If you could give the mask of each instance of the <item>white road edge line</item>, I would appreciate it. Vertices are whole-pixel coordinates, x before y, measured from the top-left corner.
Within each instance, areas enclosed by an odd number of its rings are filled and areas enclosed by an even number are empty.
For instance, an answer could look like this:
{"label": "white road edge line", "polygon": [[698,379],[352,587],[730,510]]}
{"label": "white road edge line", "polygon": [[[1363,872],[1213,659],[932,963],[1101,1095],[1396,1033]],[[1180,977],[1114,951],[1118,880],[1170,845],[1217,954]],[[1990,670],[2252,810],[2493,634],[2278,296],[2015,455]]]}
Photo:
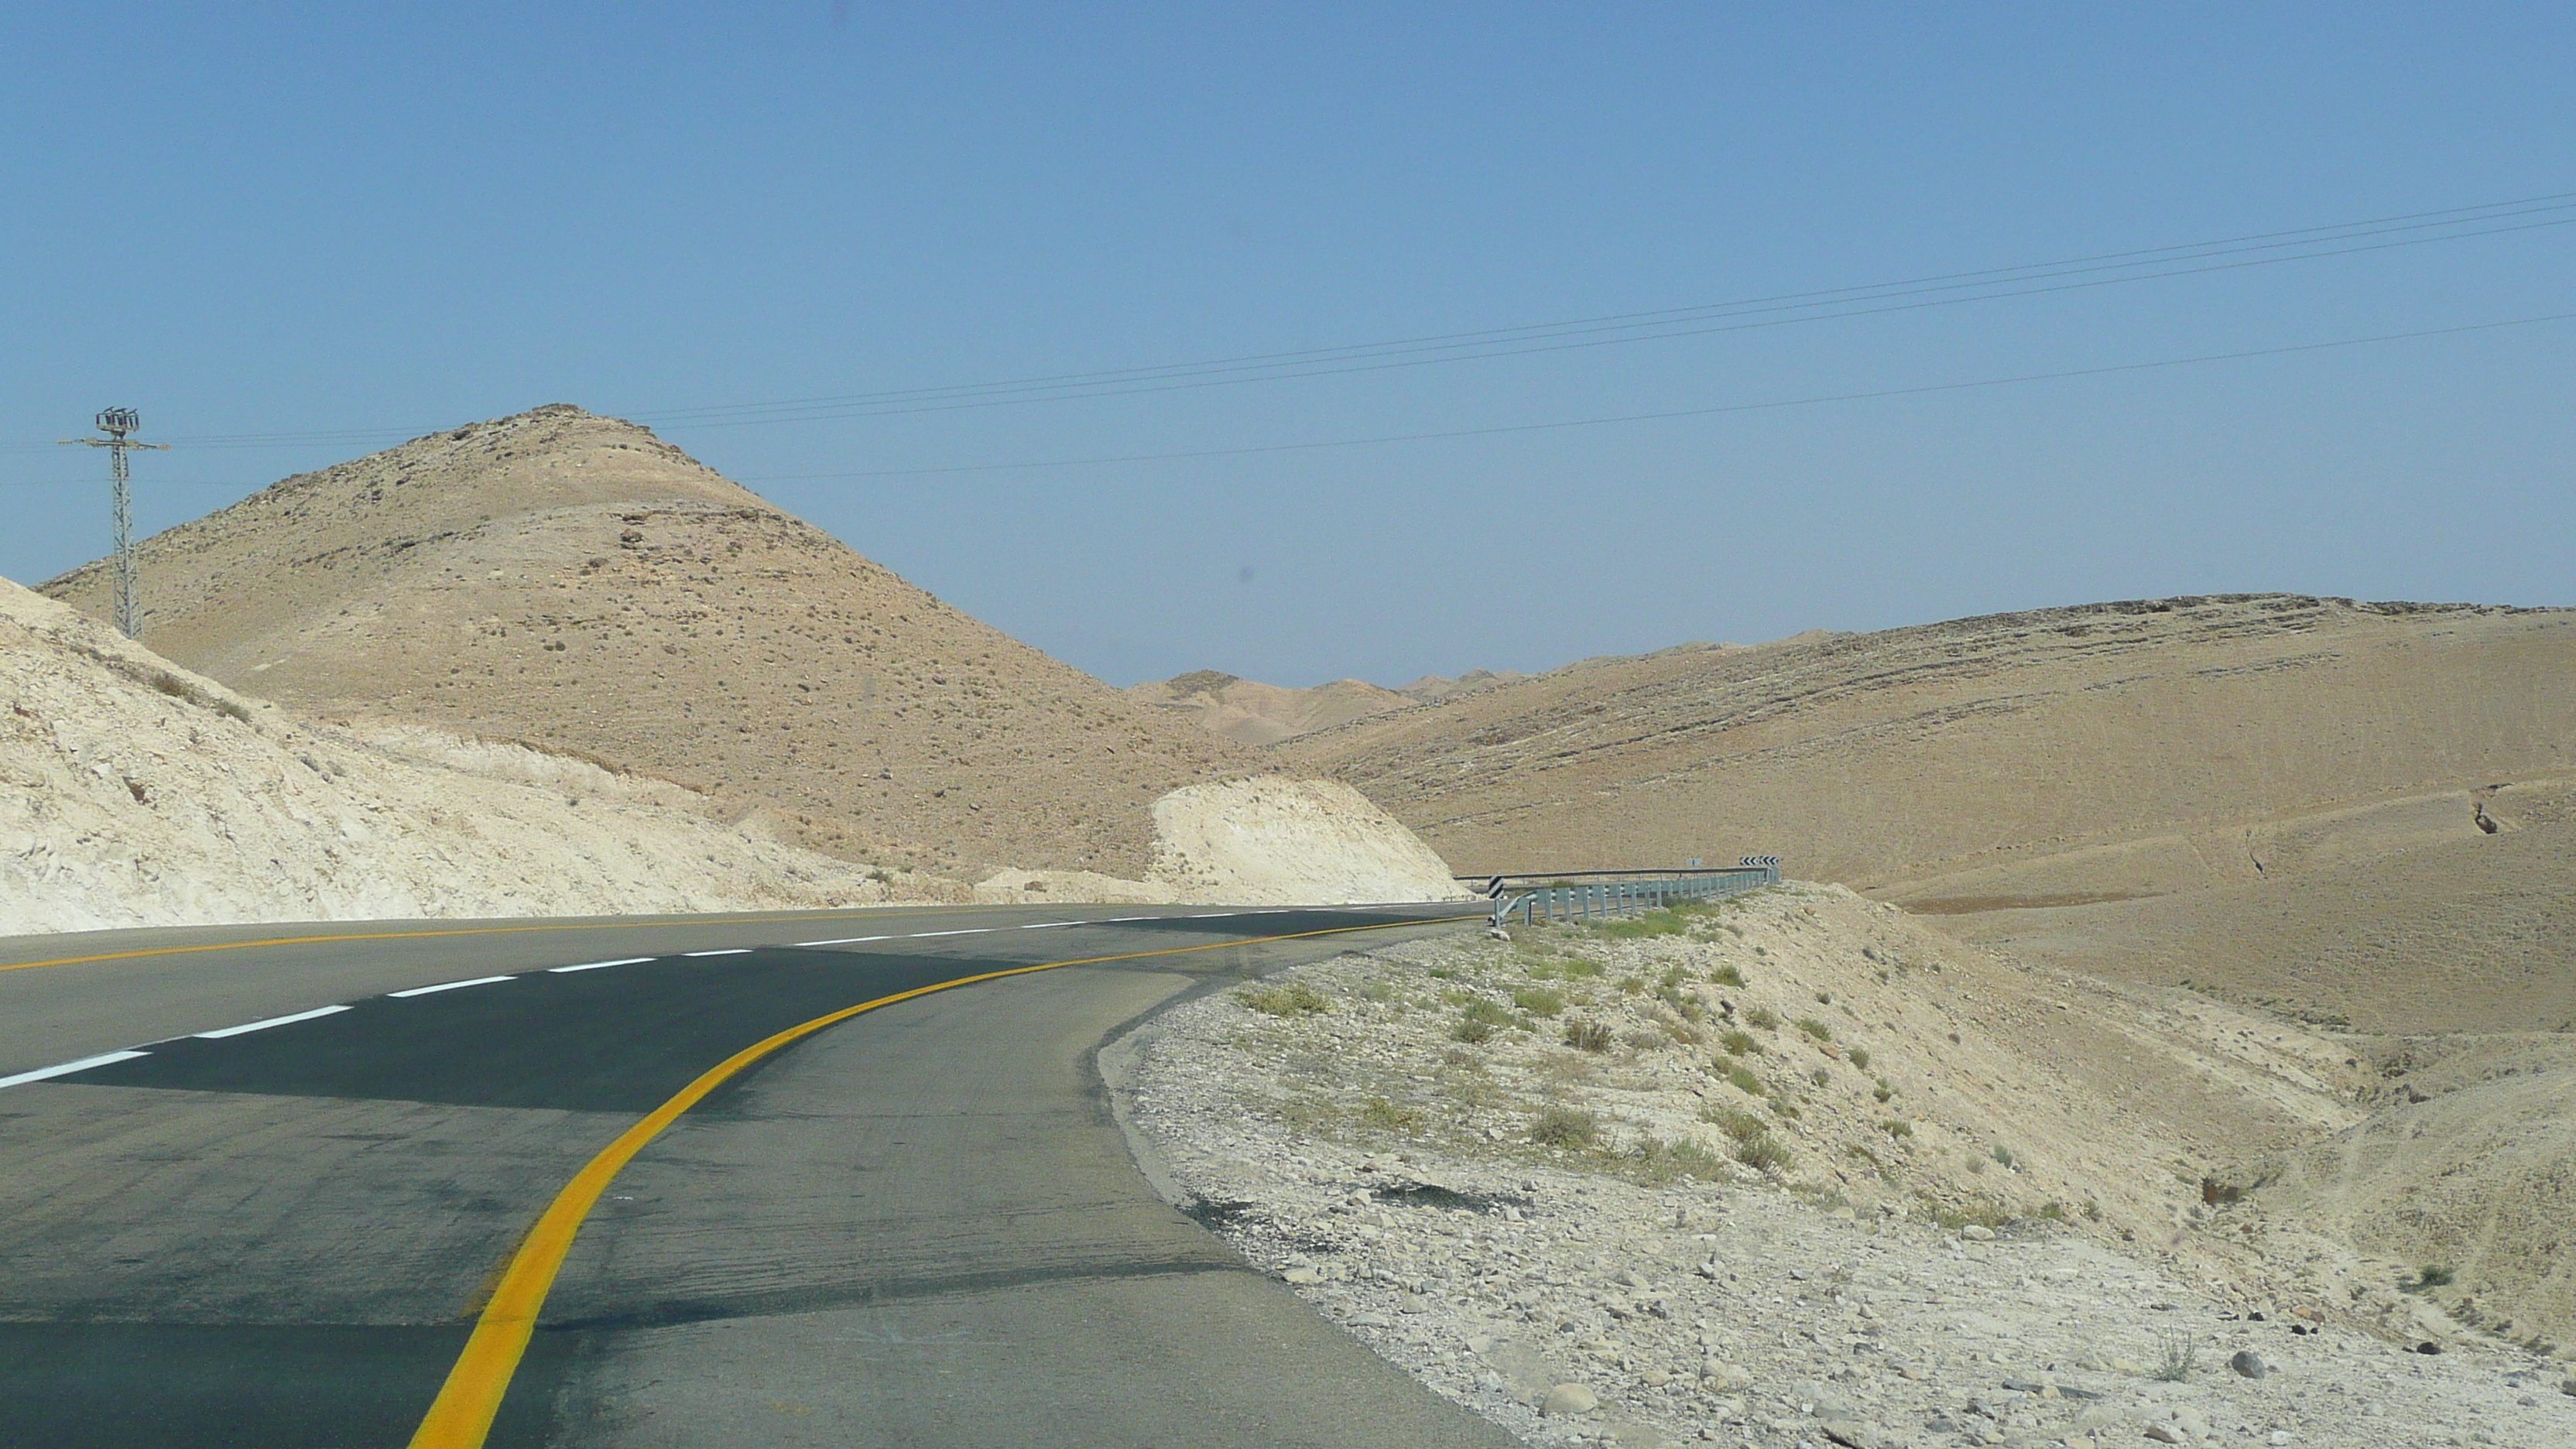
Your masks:
{"label": "white road edge line", "polygon": [[5,1077],[0,1077],[0,1088],[38,1081],[147,1056],[145,1052],[133,1050],[121,1050]]}
{"label": "white road edge line", "polygon": [[1224,918],[1243,913],[1233,912],[1214,912],[1210,913],[1202,913],[1190,916],[1189,919],[1207,919]]}
{"label": "white road edge line", "polygon": [[1157,919],[1156,917],[1138,916],[1139,917],[1111,918],[1102,923],[1111,924],[1141,922]]}
{"label": "white road edge line", "polygon": [[507,981],[515,978],[509,975],[496,975],[486,977],[455,981],[387,993],[390,998],[411,998],[444,991]]}
{"label": "white road edge line", "polygon": [[914,933],[904,939],[920,939],[989,933],[998,928],[966,928],[953,930],[918,933]]}
{"label": "white road edge line", "polygon": [[851,938],[841,938],[793,943],[797,948],[818,947],[841,944],[850,944],[881,941],[896,938],[889,935],[873,935]]}
{"label": "white road edge line", "polygon": [[716,949],[694,951],[679,953],[686,957],[709,957],[750,953],[756,948],[722,948]]}
{"label": "white road edge line", "polygon": [[195,1034],[198,1039],[219,1040],[271,1028],[310,1020],[350,1010],[348,1005],[329,1005],[299,1013],[266,1019]]}
{"label": "white road edge line", "polygon": [[652,957],[629,958],[546,968],[550,974],[562,974],[600,969],[631,964],[640,964],[656,959]]}
{"label": "white road edge line", "polygon": [[1020,925],[1017,929],[1040,929],[1071,926],[1081,924],[1080,922],[1068,921],[1059,921],[1057,922],[1033,923]]}

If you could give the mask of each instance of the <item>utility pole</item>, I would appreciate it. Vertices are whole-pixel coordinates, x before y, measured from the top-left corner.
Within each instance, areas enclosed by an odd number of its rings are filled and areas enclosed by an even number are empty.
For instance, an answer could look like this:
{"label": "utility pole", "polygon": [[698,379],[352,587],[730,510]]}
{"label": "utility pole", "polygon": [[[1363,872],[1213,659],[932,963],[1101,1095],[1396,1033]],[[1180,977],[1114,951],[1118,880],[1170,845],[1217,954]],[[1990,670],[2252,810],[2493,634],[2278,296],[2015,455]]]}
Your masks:
{"label": "utility pole", "polygon": [[126,638],[139,640],[141,616],[137,585],[138,577],[131,536],[128,452],[134,449],[167,450],[169,446],[135,442],[130,435],[139,428],[139,414],[131,408],[109,408],[96,415],[96,426],[107,437],[63,440],[63,445],[82,445],[110,450],[115,567],[114,582],[115,626]]}

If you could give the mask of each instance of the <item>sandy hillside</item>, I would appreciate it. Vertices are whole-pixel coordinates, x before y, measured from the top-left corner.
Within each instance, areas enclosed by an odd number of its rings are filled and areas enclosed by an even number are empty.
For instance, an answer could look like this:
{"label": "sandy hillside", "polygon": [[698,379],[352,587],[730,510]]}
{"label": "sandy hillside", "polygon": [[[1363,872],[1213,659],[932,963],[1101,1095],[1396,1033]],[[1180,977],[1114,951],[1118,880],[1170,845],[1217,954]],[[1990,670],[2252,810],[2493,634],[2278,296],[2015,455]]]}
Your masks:
{"label": "sandy hillside", "polygon": [[[2384,604],[2268,595],[2109,604],[1585,663],[1441,704],[1323,730],[1276,747],[1282,761],[1349,781],[1411,825],[1462,870],[1572,868],[1779,853],[1797,874],[1839,880],[1938,917],[1950,928],[2076,967],[2199,987],[2383,1030],[2521,1025],[2526,1007],[2576,1015],[2568,905],[2544,884],[2576,864],[2563,781],[2576,775],[2576,611]],[[2456,965],[2497,991],[2445,999],[2433,973]]]}
{"label": "sandy hillside", "polygon": [[812,908],[931,897],[941,885],[826,857],[777,841],[756,824],[733,829],[705,817],[695,796],[679,786],[525,748],[413,730],[379,742],[304,722],[156,657],[79,612],[0,579],[0,935],[176,923]]}
{"label": "sandy hillside", "polygon": [[[2573,1057],[2561,1039],[2534,1033],[2431,1059],[2400,1041],[2299,1028],[2185,992],[2090,982],[1969,944],[1840,887],[1790,884],[1716,909],[1613,925],[1516,928],[1510,943],[1451,937],[1311,965],[1165,1015],[1105,1059],[1165,1187],[1380,1352],[1536,1442],[1672,1442],[1900,1444],[2202,1442],[2381,1444],[2478,1423],[2513,1443],[2560,1442],[2576,1411],[2557,1390],[2576,1327],[2556,1245],[2576,1224],[2558,1158],[2494,1150],[2518,1125],[2563,1148]],[[2228,1369],[2239,1349],[2265,1360],[2260,1380]],[[2186,1342],[2199,1369],[2159,1375]]]}
{"label": "sandy hillside", "polygon": [[[425,438],[334,468],[285,480],[239,504],[148,539],[141,548],[148,645],[187,667],[310,716],[430,726],[582,753],[698,786],[723,810],[770,809],[783,835],[839,857],[902,862],[957,875],[999,865],[1142,878],[1152,858],[1151,803],[1178,786],[1247,771],[1240,747],[1165,711],[1157,711],[962,614],[631,425],[558,405]],[[97,616],[109,610],[109,575],[95,563],[42,586]]]}

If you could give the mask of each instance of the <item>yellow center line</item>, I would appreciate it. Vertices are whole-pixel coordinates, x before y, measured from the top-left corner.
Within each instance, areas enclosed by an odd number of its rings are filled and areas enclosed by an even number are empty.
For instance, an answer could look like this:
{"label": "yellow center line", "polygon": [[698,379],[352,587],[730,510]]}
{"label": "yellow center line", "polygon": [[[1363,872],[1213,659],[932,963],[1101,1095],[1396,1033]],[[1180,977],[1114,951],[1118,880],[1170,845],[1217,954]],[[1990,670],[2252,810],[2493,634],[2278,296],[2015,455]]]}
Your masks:
{"label": "yellow center line", "polygon": [[579,1170],[548,1206],[503,1269],[459,1357],[410,1443],[411,1449],[481,1449],[533,1331],[542,1305],[582,1223],[610,1182],[655,1136],[708,1094],[761,1059],[798,1040],[863,1013],[920,996],[987,981],[1073,966],[1132,960],[1397,927],[1486,919],[1477,914],[1393,921],[1043,963],[988,972],[907,990],[843,1008],[778,1032],[726,1058],[620,1134]]}
{"label": "yellow center line", "polygon": [[429,928],[405,931],[336,933],[149,948],[12,963],[0,963],[0,972],[200,952],[216,952],[301,944],[572,931],[617,930],[700,924],[714,929],[795,921],[823,922],[887,917],[900,910],[931,915],[946,911],[992,909],[988,907],[934,905],[930,906],[881,908],[863,912],[812,912],[783,915],[732,917],[717,922],[689,916],[658,918],[643,917],[607,922],[584,922],[468,928]]}

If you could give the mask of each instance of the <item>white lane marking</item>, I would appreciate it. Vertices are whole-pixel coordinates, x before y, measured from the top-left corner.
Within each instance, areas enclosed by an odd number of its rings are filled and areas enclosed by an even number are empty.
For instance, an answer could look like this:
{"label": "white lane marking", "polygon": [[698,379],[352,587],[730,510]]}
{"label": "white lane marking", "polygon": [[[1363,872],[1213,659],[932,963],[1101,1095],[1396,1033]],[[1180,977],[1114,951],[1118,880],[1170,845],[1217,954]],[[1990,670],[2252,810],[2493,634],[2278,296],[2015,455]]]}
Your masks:
{"label": "white lane marking", "polygon": [[547,968],[549,974],[562,974],[600,969],[631,964],[640,964],[656,959],[651,957],[628,958]]}
{"label": "white lane marking", "polygon": [[989,933],[998,928],[967,928],[963,929],[916,933],[906,939],[917,939]]}
{"label": "white lane marking", "polygon": [[388,993],[391,998],[411,998],[455,989],[502,982],[514,979],[511,975],[497,975],[444,983]]}
{"label": "white lane marking", "polygon": [[195,1034],[199,1039],[218,1040],[284,1025],[292,1024],[347,1011],[350,1007],[343,1005],[330,1005],[294,1014],[251,1022],[221,1029]]}
{"label": "white lane marking", "polygon": [[1110,924],[1142,922],[1157,919],[1149,916],[1137,916],[1139,917],[1111,918],[1104,922]]}
{"label": "white lane marking", "polygon": [[725,948],[719,949],[693,951],[681,953],[684,957],[710,957],[737,954],[749,954],[755,948]]}
{"label": "white lane marking", "polygon": [[1231,912],[1215,912],[1211,913],[1202,913],[1190,916],[1189,919],[1211,919],[1227,917],[1241,913]]}
{"label": "white lane marking", "polygon": [[1042,929],[1077,925],[1082,923],[1071,921],[1022,924],[1018,929]]}
{"label": "white lane marking", "polygon": [[0,1077],[0,1088],[38,1081],[143,1057],[148,1053],[132,1050],[121,1050],[77,1060],[6,1077]]}
{"label": "white lane marking", "polygon": [[841,944],[850,944],[881,941],[898,938],[890,935],[872,935],[868,936],[792,943],[798,947],[817,947]]}

